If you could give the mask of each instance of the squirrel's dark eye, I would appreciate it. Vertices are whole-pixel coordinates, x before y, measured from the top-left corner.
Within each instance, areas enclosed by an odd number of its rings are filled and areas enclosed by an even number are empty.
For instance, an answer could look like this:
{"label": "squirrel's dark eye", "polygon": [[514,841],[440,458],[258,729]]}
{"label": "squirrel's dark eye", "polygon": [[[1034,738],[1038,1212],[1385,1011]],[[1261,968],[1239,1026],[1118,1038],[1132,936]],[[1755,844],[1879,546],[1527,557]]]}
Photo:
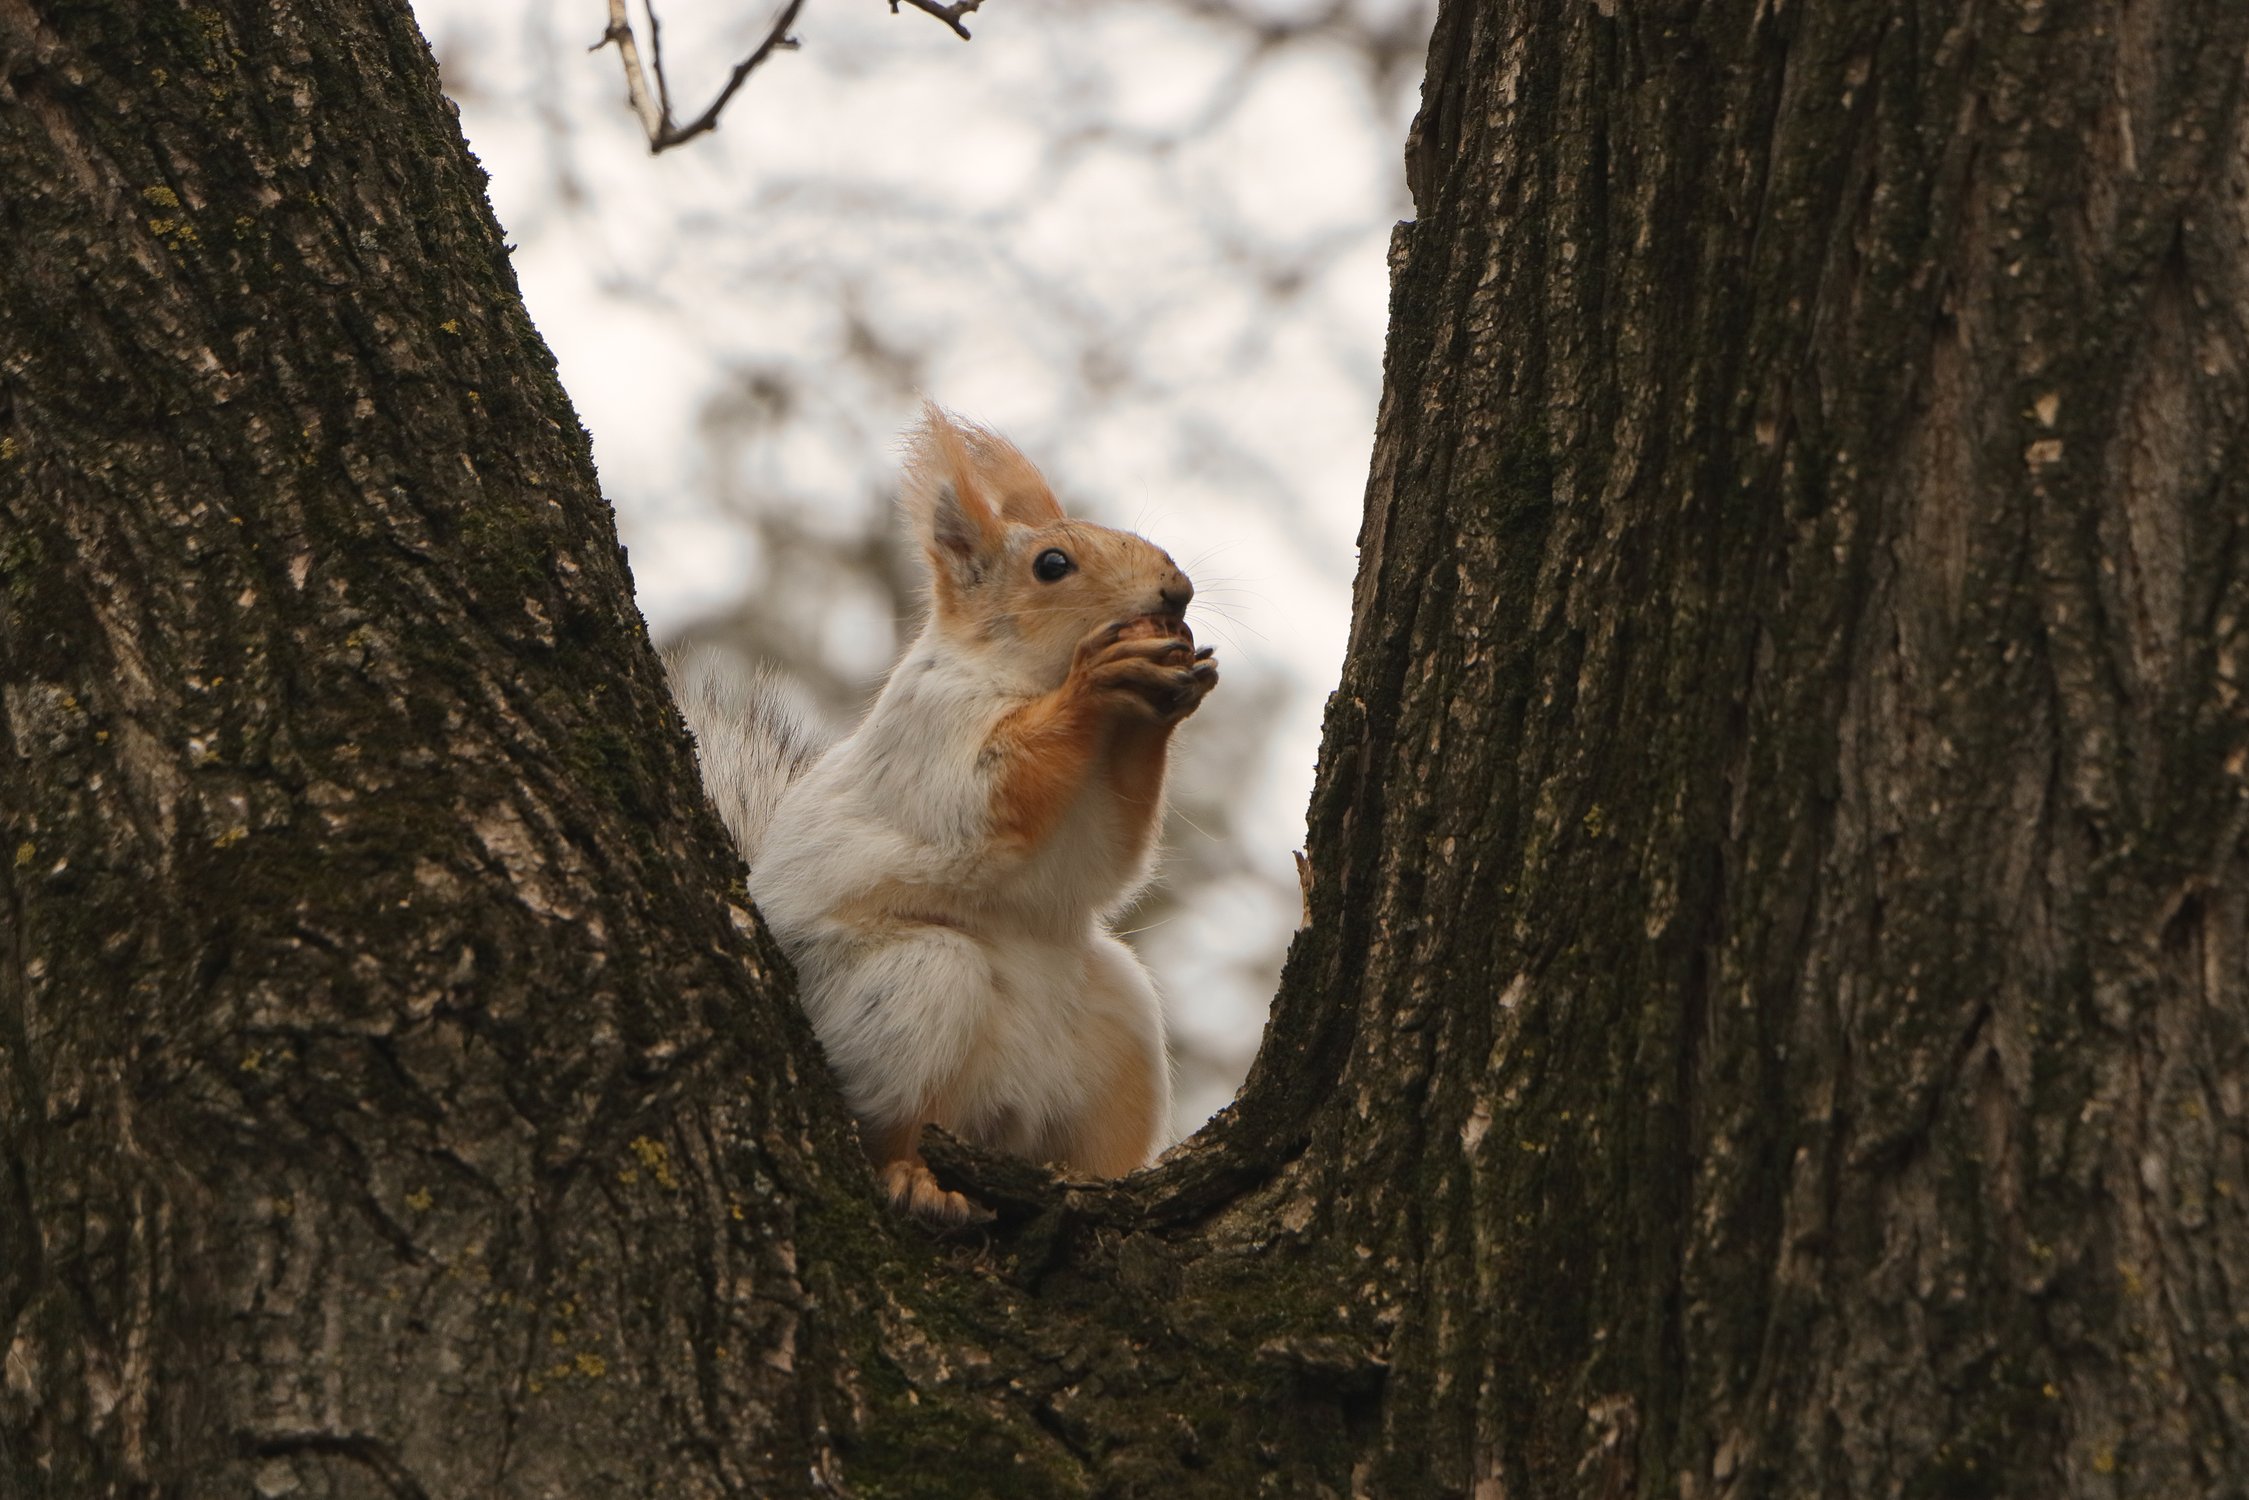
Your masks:
{"label": "squirrel's dark eye", "polygon": [[1035,576],[1040,582],[1049,583],[1056,582],[1074,570],[1075,564],[1062,550],[1050,548],[1040,553],[1034,561],[1033,570]]}

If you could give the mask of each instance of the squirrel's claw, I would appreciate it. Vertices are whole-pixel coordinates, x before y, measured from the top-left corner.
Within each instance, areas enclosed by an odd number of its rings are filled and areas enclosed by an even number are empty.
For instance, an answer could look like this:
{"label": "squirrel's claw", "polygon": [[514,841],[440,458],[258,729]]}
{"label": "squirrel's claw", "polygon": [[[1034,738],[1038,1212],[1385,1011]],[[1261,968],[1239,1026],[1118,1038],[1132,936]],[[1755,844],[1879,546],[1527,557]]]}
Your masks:
{"label": "squirrel's claw", "polygon": [[1218,681],[1213,648],[1192,645],[1151,617],[1113,622],[1088,634],[1078,645],[1072,676],[1088,691],[1112,695],[1111,701],[1140,704],[1139,711],[1164,724],[1176,723],[1192,712]]}
{"label": "squirrel's claw", "polygon": [[942,1188],[925,1163],[913,1160],[901,1160],[888,1163],[882,1171],[883,1187],[892,1207],[940,1227],[955,1227],[969,1223],[989,1221],[994,1215],[960,1193]]}

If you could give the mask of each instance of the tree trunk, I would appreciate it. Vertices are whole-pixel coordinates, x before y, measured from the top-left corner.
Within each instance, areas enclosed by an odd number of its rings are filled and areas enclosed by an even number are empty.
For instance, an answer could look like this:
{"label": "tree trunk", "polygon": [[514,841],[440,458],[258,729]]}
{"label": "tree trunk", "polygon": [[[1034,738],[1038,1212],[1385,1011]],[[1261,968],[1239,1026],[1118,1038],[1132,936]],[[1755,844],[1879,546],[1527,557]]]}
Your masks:
{"label": "tree trunk", "polygon": [[0,1495],[600,1495],[2157,1496],[2249,1493],[2248,1101],[2245,372],[2249,367],[2249,11],[2228,0],[2091,6],[1448,4],[1408,157],[1421,218],[1396,238],[1393,330],[1349,662],[1330,716],[1312,822],[1313,903],[1243,1099],[1161,1167],[1111,1188],[936,1143],[940,1170],[1002,1211],[996,1226],[948,1241],[887,1218],[692,772],[589,461],[411,20],[372,0],[227,0],[211,8],[0,0],[0,687],[5,693],[0,865]]}

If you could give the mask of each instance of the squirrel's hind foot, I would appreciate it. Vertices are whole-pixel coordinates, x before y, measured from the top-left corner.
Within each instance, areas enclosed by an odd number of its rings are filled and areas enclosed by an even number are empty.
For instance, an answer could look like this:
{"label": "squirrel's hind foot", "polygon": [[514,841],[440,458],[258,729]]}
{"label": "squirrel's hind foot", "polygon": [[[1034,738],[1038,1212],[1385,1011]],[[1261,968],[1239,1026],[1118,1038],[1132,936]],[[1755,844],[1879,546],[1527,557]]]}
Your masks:
{"label": "squirrel's hind foot", "polygon": [[960,1193],[943,1188],[925,1164],[916,1160],[897,1160],[884,1165],[881,1172],[884,1189],[892,1206],[935,1226],[950,1227],[991,1220],[993,1214]]}

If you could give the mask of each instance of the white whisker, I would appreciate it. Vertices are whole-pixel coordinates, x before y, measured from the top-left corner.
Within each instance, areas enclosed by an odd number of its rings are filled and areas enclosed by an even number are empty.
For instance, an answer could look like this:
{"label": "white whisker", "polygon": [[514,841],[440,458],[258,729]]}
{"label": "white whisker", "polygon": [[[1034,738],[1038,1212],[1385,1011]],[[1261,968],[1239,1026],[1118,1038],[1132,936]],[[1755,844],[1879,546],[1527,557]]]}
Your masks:
{"label": "white whisker", "polygon": [[1219,842],[1218,837],[1202,827],[1191,818],[1180,804],[1174,802],[1167,805],[1168,815],[1176,818],[1198,834],[1213,842]]}

